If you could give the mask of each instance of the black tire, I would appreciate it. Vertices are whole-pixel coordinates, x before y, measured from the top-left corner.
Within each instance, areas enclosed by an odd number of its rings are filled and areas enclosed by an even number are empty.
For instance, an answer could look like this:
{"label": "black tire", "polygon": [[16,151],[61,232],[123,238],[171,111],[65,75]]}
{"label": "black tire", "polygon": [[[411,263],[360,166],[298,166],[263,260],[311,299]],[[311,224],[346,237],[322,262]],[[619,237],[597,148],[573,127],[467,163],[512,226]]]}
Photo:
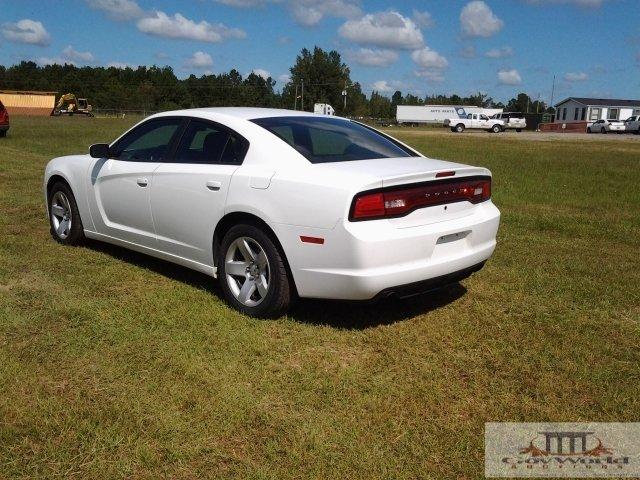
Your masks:
{"label": "black tire", "polygon": [[[219,281],[226,301],[234,308],[247,315],[260,318],[272,318],[280,316],[288,310],[295,294],[295,290],[289,277],[283,255],[272,238],[258,226],[251,224],[239,224],[230,228],[222,240],[218,253],[218,257],[216,262]],[[257,305],[253,306],[246,305],[240,301],[232,290],[225,271],[227,254],[236,240],[246,237],[255,241],[262,249],[266,255],[268,262],[268,286],[266,294]]]}
{"label": "black tire", "polygon": [[502,131],[502,130],[500,126],[496,124],[491,128],[491,132],[496,133],[498,133]]}
{"label": "black tire", "polygon": [[452,127],[450,128],[451,132],[455,133],[456,131],[455,127]]}
{"label": "black tire", "polygon": [[590,134],[592,133],[592,131],[590,127],[587,128],[587,133]]}
{"label": "black tire", "polygon": [[7,136],[7,130],[1,130],[0,133],[0,138],[3,138]]}
{"label": "black tire", "polygon": [[601,129],[601,133],[604,134],[608,133],[607,132],[605,128],[603,126]]}
{"label": "black tire", "polygon": [[[83,226],[75,198],[69,186],[64,182],[57,182],[50,188],[48,199],[48,207],[50,227],[50,232],[53,238],[59,243],[70,246],[74,246],[82,244],[85,239]],[[57,218],[52,210],[54,198],[58,192],[62,193],[67,200],[70,213],[70,220],[71,226],[66,231],[66,233],[59,233],[54,222],[54,216]]]}
{"label": "black tire", "polygon": [[463,133],[465,129],[465,128],[464,124],[457,124],[454,129],[457,133]]}
{"label": "black tire", "polygon": [[518,133],[522,132],[522,129],[518,128],[516,130],[517,134]]}

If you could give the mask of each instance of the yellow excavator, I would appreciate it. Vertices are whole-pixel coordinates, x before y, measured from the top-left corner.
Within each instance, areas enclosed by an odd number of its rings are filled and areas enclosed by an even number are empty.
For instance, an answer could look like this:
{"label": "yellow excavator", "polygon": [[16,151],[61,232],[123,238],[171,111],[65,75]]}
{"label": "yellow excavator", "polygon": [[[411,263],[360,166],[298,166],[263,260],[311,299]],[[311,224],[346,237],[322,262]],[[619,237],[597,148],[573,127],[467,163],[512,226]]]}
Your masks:
{"label": "yellow excavator", "polygon": [[58,116],[65,115],[72,116],[75,114],[84,115],[93,118],[92,107],[85,98],[77,98],[73,93],[68,93],[61,96],[58,102],[52,111],[50,116]]}

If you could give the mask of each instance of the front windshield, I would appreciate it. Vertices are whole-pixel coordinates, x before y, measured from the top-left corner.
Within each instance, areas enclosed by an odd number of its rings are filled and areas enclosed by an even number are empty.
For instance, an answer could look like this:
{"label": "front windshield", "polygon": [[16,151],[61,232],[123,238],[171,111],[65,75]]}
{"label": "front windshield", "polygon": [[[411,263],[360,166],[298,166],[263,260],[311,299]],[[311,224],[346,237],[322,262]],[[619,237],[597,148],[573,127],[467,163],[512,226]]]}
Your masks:
{"label": "front windshield", "polygon": [[360,124],[343,119],[307,116],[293,116],[289,117],[274,117],[255,119],[251,121],[264,128],[289,144],[312,163],[320,163],[414,156],[418,155],[391,138],[381,134],[370,128]]}

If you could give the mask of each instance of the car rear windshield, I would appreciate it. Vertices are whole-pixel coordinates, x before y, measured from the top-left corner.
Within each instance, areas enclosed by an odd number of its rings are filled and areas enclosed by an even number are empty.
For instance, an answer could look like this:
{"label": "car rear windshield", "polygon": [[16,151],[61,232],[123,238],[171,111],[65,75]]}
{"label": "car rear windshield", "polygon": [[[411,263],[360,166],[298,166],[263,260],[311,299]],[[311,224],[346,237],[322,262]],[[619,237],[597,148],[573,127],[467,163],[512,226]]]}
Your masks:
{"label": "car rear windshield", "polygon": [[271,117],[251,120],[275,135],[289,144],[312,163],[321,163],[414,156],[418,155],[391,138],[381,134],[370,128],[361,124],[343,119],[306,116],[292,116],[288,117]]}

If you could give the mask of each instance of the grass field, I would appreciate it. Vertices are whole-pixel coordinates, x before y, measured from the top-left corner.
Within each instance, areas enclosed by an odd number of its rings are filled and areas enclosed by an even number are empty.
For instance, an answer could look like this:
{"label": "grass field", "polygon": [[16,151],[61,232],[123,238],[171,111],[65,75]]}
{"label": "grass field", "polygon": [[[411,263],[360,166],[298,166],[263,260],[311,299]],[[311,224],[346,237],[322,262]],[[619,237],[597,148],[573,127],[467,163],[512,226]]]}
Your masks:
{"label": "grass field", "polygon": [[208,277],[122,249],[95,244],[80,248],[64,248],[50,239],[41,188],[44,165],[53,156],[86,151],[89,144],[112,139],[133,121],[116,119],[14,118],[8,138],[0,140],[0,478],[292,478],[411,478],[466,479],[483,477],[483,424],[488,421],[637,421],[640,410],[640,211],[640,141],[540,142],[519,140],[505,135],[456,135],[440,131],[398,134],[427,155],[485,166],[494,172],[493,199],[503,213],[496,253],[483,270],[457,286],[435,294],[373,306],[302,300],[289,317],[268,321],[251,319],[234,312],[221,301],[217,285]]}

